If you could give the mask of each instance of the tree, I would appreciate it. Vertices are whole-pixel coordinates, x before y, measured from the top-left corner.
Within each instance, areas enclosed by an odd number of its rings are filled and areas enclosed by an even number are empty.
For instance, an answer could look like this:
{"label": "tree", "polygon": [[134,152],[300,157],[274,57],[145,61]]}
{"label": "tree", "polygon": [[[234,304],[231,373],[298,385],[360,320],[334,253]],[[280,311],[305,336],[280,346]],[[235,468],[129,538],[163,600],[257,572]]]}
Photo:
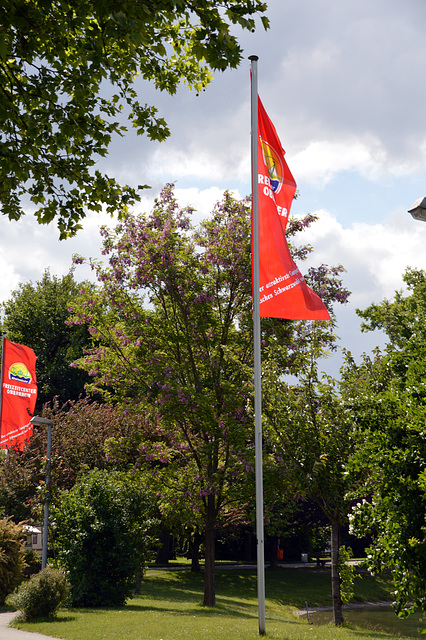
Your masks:
{"label": "tree", "polygon": [[350,459],[354,453],[356,445],[351,417],[346,410],[335,381],[328,379],[319,380],[316,373],[316,366],[304,372],[306,377],[300,380],[297,385],[291,385],[279,378],[278,371],[274,370],[271,357],[264,381],[265,436],[277,470],[276,478],[281,476],[286,487],[293,487],[293,492],[313,500],[326,516],[331,528],[331,580],[334,623],[338,625],[343,623],[341,584],[339,573],[340,528],[348,519],[354,487],[354,479],[348,472]]}
{"label": "tree", "polygon": [[[99,345],[77,363],[94,377],[90,389],[122,403],[129,411],[149,404],[158,416],[155,429],[147,440],[140,442],[138,448],[142,460],[156,461],[158,471],[174,489],[174,496],[202,513],[205,533],[205,576],[204,605],[212,606],[215,601],[214,568],[214,544],[218,516],[238,500],[253,466],[252,421],[248,407],[252,393],[252,318],[250,240],[250,199],[236,201],[228,191],[209,217],[195,230],[190,223],[191,209],[180,210],[171,185],[166,185],[150,215],[126,215],[114,232],[103,229],[104,253],[109,256],[109,266],[94,264],[100,285],[96,294],[89,292],[74,302],[72,319],[75,323],[86,325]],[[294,352],[300,353],[308,338],[296,323],[266,321],[264,325],[264,344],[282,343],[282,367],[294,371]],[[335,273],[325,269],[320,279],[324,290],[340,292]],[[289,233],[293,234],[309,222],[289,224]],[[324,345],[332,342],[330,331],[324,327]],[[298,253],[306,256],[306,248],[302,247]]]}
{"label": "tree", "polygon": [[[100,211],[104,204],[109,213],[120,212],[138,198],[137,191],[129,186],[122,187],[113,179],[92,168],[99,156],[105,156],[113,135],[123,135],[125,128],[120,121],[119,115],[124,106],[132,126],[153,140],[163,140],[170,134],[167,125],[155,107],[140,102],[135,87],[136,77],[153,83],[156,88],[174,95],[180,82],[197,91],[204,89],[211,80],[211,70],[235,68],[242,59],[242,50],[231,30],[233,24],[252,31],[255,27],[254,15],[266,12],[266,3],[259,0],[207,0],[199,1],[151,0],[116,3],[109,0],[86,2],[66,0],[53,4],[49,0],[25,1],[5,0],[0,10],[0,201],[3,214],[15,221],[23,215],[22,197],[26,195],[37,208],[35,214],[39,223],[48,223],[56,218],[61,238],[76,232],[87,210]],[[268,27],[268,19],[262,15],[263,26]]]}
{"label": "tree", "polygon": [[[67,325],[68,309],[71,300],[78,292],[81,285],[74,280],[73,270],[61,278],[51,275],[47,269],[39,282],[20,284],[19,288],[12,292],[11,298],[2,305],[3,319],[3,329],[10,340],[27,345],[35,351],[37,358],[36,368],[37,374],[38,394],[36,410],[40,411],[44,403],[53,401],[56,397],[61,404],[69,400],[76,400],[84,391],[84,385],[88,378],[83,372],[71,367],[71,363],[82,355],[84,348],[90,347],[90,335],[85,328]],[[83,286],[90,287],[89,282]]]}
{"label": "tree", "polygon": [[141,479],[120,473],[95,470],[79,478],[74,487],[62,493],[59,501],[52,510],[52,518],[54,522],[54,542],[60,563],[67,572],[71,588],[71,602],[73,606],[93,607],[98,606],[121,606],[132,594],[138,574],[143,570],[150,538],[155,524],[155,506]]}
{"label": "tree", "polygon": [[426,369],[426,329],[424,321],[426,316],[426,274],[423,270],[407,269],[403,277],[407,289],[405,293],[401,291],[395,293],[394,299],[390,301],[386,299],[378,304],[374,303],[364,310],[357,310],[358,315],[364,319],[360,328],[364,331],[383,330],[387,336],[388,340],[385,352],[390,356],[392,369],[400,380],[400,389],[404,389],[412,384],[417,387],[413,390],[417,398],[422,399],[425,394],[425,385],[421,383],[425,379]]}
{"label": "tree", "polygon": [[[85,398],[61,406],[57,403],[50,407],[45,407],[43,415],[52,419],[51,491],[53,498],[59,490],[71,489],[78,475],[93,469],[114,469],[116,460],[108,459],[105,446],[109,438],[127,438],[133,433],[143,428],[148,429],[147,420],[143,414],[136,417],[132,415],[122,415],[118,409],[104,403],[100,404]],[[16,520],[39,518],[44,499],[46,470],[45,466],[47,446],[47,427],[38,427],[22,451],[11,450],[0,462],[0,513],[11,516]]]}
{"label": "tree", "polygon": [[359,453],[357,464],[368,469],[368,488],[372,498],[357,504],[352,517],[352,528],[358,534],[371,533],[374,539],[367,558],[370,570],[378,572],[385,568],[391,568],[395,590],[394,610],[400,615],[407,615],[417,608],[426,610],[426,495],[425,491],[426,439],[424,426],[426,418],[426,328],[426,272],[408,269],[403,277],[408,290],[405,294],[397,292],[393,300],[371,305],[366,310],[357,312],[364,320],[364,330],[381,329],[388,335],[389,342],[384,353],[376,352],[373,358],[365,357],[360,366],[349,360],[344,375],[344,388],[364,444]]}

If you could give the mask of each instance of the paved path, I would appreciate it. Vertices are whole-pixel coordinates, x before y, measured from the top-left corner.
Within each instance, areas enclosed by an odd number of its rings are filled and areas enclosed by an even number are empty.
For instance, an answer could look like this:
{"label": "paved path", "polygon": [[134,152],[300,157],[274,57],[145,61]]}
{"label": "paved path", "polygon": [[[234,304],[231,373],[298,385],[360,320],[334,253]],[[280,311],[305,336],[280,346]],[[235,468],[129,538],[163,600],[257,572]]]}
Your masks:
{"label": "paved path", "polygon": [[11,621],[17,614],[16,612],[7,612],[3,613],[0,613],[0,640],[52,640],[52,636],[47,636],[42,634],[30,632],[13,628],[8,626]]}

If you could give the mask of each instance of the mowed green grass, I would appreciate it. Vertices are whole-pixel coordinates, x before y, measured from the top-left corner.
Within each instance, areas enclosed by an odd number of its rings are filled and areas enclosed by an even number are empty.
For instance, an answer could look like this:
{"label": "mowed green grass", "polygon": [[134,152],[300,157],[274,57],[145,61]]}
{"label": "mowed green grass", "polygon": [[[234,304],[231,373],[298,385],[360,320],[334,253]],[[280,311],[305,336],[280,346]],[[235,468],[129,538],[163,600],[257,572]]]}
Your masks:
{"label": "mowed green grass", "polygon": [[[56,620],[19,624],[19,628],[69,640],[253,640],[259,639],[256,569],[219,568],[216,573],[217,604],[213,609],[202,607],[203,587],[203,574],[193,574],[187,569],[177,571],[169,570],[149,570],[143,585],[142,595],[135,597],[120,609],[72,609],[60,611]],[[332,625],[312,626],[294,612],[305,608],[307,601],[310,608],[331,605],[329,570],[301,569],[266,570],[266,637],[272,639],[303,640],[308,638],[318,640],[360,640],[391,639],[389,635],[347,628],[336,628]],[[366,573],[361,572],[356,579],[355,601],[362,602],[384,601],[390,599],[388,581],[384,578],[373,578]]]}

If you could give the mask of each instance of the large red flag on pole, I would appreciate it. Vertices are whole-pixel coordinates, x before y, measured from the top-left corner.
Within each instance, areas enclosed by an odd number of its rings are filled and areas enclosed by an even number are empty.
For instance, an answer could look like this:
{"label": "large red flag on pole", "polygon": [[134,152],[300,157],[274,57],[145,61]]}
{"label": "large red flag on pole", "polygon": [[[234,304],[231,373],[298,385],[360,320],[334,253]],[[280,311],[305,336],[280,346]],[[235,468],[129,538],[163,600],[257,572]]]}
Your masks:
{"label": "large red flag on pole", "polygon": [[256,496],[257,574],[259,631],[260,635],[265,635],[265,590],[262,440],[261,342],[260,317],[274,317],[295,320],[330,320],[329,314],[321,299],[309,288],[290,254],[285,235],[289,212],[296,188],[296,184],[284,158],[285,154],[273,125],[266,113],[257,93],[257,56],[252,55],[251,60],[252,164],[252,253],[253,309],[254,380]]}
{"label": "large red flag on pole", "polygon": [[36,357],[34,351],[26,346],[11,342],[3,337],[2,354],[0,409],[0,448],[16,447],[22,449],[25,441],[31,437],[33,430],[30,420],[34,412],[37,395],[36,372]]}
{"label": "large red flag on pole", "polygon": [[258,100],[258,177],[257,182],[259,206],[259,281],[260,317],[273,317],[297,320],[329,320],[330,316],[323,302],[307,285],[302,274],[292,259],[285,236],[289,213],[296,189],[296,183],[285,160],[285,154],[275,129],[266,112],[259,97]]}

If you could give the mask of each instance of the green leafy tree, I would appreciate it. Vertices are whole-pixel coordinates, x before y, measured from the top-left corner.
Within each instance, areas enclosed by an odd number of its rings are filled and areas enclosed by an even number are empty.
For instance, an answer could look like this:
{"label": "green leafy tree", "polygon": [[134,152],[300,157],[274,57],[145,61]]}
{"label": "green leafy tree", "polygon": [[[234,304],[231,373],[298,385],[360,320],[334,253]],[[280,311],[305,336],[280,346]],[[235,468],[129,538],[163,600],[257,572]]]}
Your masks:
{"label": "green leafy tree", "polygon": [[384,353],[376,352],[372,358],[365,357],[360,366],[349,360],[344,373],[344,390],[364,442],[356,464],[368,470],[366,493],[371,499],[360,502],[353,512],[352,525],[357,534],[372,533],[373,543],[369,550],[368,563],[371,570],[377,572],[385,568],[391,568],[395,589],[394,608],[399,615],[407,615],[416,609],[426,609],[426,499],[424,482],[426,465],[426,436],[424,427],[426,418],[426,272],[408,269],[403,277],[408,289],[405,293],[397,292],[393,300],[372,305],[358,314],[364,319],[364,330],[383,329],[390,340]]}
{"label": "green leafy tree", "polygon": [[315,365],[307,370],[297,385],[291,385],[278,377],[279,370],[273,370],[272,357],[264,375],[264,389],[265,433],[271,454],[275,459],[276,475],[288,490],[292,487],[295,494],[305,496],[315,502],[325,515],[331,527],[331,580],[334,623],[338,625],[343,623],[341,584],[339,569],[340,529],[348,520],[355,480],[353,475],[349,474],[349,463],[356,449],[355,433],[351,419],[351,414],[347,412],[336,382],[326,378],[318,380]]}
{"label": "green leafy tree", "polygon": [[[167,185],[157,200],[150,215],[126,215],[115,231],[103,230],[104,252],[109,258],[109,265],[94,264],[100,285],[96,294],[89,291],[73,304],[73,322],[88,326],[98,346],[78,362],[93,377],[92,390],[124,405],[129,411],[150,404],[159,419],[149,437],[136,448],[142,461],[157,462],[158,474],[166,476],[169,494],[191,506],[194,512],[202,514],[205,537],[205,570],[204,605],[212,606],[215,601],[214,568],[215,535],[218,519],[232,503],[238,502],[253,468],[252,420],[248,407],[252,393],[252,311],[250,245],[250,199],[237,201],[228,192],[215,207],[212,216],[195,229],[190,224],[191,209],[181,210],[176,201],[172,185]],[[264,344],[281,344],[281,369],[296,371],[300,355],[309,338],[299,323],[264,321]],[[329,303],[335,301],[341,292],[335,271],[324,268],[321,272],[312,271],[312,279],[316,274]],[[312,222],[312,218],[289,224],[289,235],[294,234]],[[333,343],[332,331],[323,325],[323,347]],[[308,249],[302,246],[296,254],[304,257]]]}
{"label": "green leafy tree", "polygon": [[[8,339],[32,347],[37,357],[36,370],[37,374],[38,394],[36,411],[40,411],[44,403],[53,401],[56,397],[61,404],[69,400],[77,399],[84,391],[84,385],[88,378],[83,372],[71,367],[71,363],[83,354],[83,349],[90,347],[90,335],[85,328],[67,325],[68,309],[71,299],[76,296],[81,285],[76,282],[72,270],[66,275],[60,278],[52,275],[46,269],[40,281],[21,284],[12,294],[9,300],[2,304],[3,328]],[[86,282],[85,287],[91,286]]]}
{"label": "green leafy tree", "polygon": [[132,595],[138,576],[145,564],[150,539],[155,527],[156,504],[144,486],[144,481],[133,476],[97,469],[81,477],[72,489],[61,494],[60,499],[52,510],[52,518],[54,522],[54,542],[60,564],[66,569],[71,588],[70,600],[73,606],[93,607],[98,606],[121,606]]}
{"label": "green leafy tree", "polygon": [[[426,454],[424,427],[426,416],[425,406],[412,397],[410,391],[401,389],[399,377],[389,379],[392,374],[388,357],[384,356],[374,362],[365,362],[360,366],[352,369],[351,376],[362,378],[357,385],[352,381],[353,389],[352,406],[362,441],[362,445],[354,462],[355,467],[366,469],[365,499],[359,502],[353,509],[351,520],[352,531],[359,536],[369,534],[374,541],[367,551],[367,564],[371,572],[378,573],[386,569],[391,569],[394,586],[394,609],[398,615],[406,616],[417,609],[425,609],[426,509],[426,498],[424,490],[424,474]],[[361,401],[363,406],[358,410]]]}
{"label": "green leafy tree", "polygon": [[[163,140],[170,134],[167,125],[154,106],[140,102],[134,83],[137,77],[152,83],[156,89],[174,94],[181,82],[198,92],[212,80],[211,70],[235,68],[242,59],[242,50],[231,30],[233,24],[252,31],[255,27],[255,15],[266,12],[266,3],[256,0],[205,0],[201,2],[166,0],[149,0],[124,3],[66,0],[53,4],[48,0],[4,0],[0,10],[0,201],[3,214],[13,221],[23,216],[22,197],[26,195],[37,208],[35,214],[39,223],[47,223],[56,219],[61,239],[76,232],[87,210],[100,211],[103,205],[113,214],[139,198],[136,190],[128,186],[122,187],[113,179],[92,168],[100,156],[105,156],[113,135],[123,135],[126,129],[119,116],[123,108],[132,126],[153,140]],[[262,15],[263,26],[268,27],[268,19]]]}

